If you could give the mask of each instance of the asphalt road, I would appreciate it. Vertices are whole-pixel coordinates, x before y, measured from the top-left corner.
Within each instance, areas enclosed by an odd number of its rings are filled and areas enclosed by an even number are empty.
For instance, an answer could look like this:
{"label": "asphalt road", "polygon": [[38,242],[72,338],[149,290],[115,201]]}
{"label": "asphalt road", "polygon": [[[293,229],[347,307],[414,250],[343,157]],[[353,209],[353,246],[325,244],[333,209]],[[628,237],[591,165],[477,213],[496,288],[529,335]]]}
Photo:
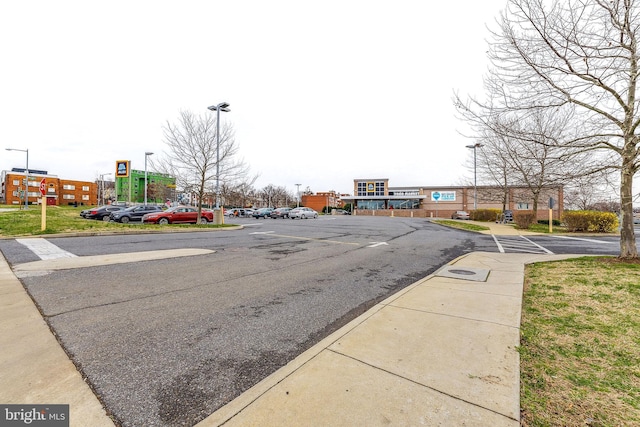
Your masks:
{"label": "asphalt road", "polygon": [[[501,245],[491,236],[445,228],[423,219],[337,216],[312,220],[259,220],[241,218],[228,221],[247,225],[243,230],[228,231],[85,237],[46,238],[59,248],[77,256],[100,255],[180,248],[201,248],[216,251],[208,255],[65,270],[37,276],[23,277],[22,281],[64,347],[114,418],[123,426],[190,426],[201,420],[323,338],[381,300],[425,276],[456,257],[471,251],[498,251]],[[40,260],[37,254],[16,240],[0,240],[0,249],[11,265]],[[619,249],[615,244],[577,241],[573,242],[550,240],[543,243],[572,252],[584,247]]]}

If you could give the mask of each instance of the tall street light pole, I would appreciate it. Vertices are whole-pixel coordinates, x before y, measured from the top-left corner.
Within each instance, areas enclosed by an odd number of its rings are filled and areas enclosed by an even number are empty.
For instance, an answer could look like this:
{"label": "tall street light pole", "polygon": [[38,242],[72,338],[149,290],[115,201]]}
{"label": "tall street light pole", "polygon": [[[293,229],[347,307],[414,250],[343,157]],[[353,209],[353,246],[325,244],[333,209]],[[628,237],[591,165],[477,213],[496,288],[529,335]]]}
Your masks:
{"label": "tall street light pole", "polygon": [[220,111],[226,112],[230,111],[228,103],[225,102],[210,106],[207,108],[212,111],[216,111],[216,132],[217,148],[216,153],[217,157],[216,162],[216,210],[219,210],[220,206],[219,187],[219,177],[220,147]]}
{"label": "tall street light pole", "polygon": [[476,152],[477,148],[479,148],[483,146],[483,144],[479,143],[477,143],[473,145],[467,145],[466,148],[468,148],[473,149],[474,155],[474,210],[477,210],[477,159]]}
{"label": "tall street light pole", "polygon": [[144,204],[146,207],[147,203],[148,183],[147,174],[147,160],[148,156],[155,154],[152,152],[145,152],[145,172],[144,181],[145,179],[144,188]]}
{"label": "tall street light pole", "polygon": [[26,154],[26,159],[25,180],[25,199],[24,201],[25,205],[25,209],[28,209],[28,196],[29,174],[29,151],[28,149],[24,149],[6,148],[7,151],[16,151],[25,152]]}
{"label": "tall street light pole", "polygon": [[301,184],[295,184],[297,187],[297,207],[299,207],[300,203],[300,194],[299,189]]}

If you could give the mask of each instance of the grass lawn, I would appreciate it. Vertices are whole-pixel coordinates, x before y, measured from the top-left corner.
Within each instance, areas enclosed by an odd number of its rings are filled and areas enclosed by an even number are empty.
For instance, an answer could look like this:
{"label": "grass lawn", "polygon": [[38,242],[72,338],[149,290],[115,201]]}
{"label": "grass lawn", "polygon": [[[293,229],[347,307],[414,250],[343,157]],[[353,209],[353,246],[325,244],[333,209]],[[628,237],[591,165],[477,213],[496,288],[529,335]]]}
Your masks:
{"label": "grass lawn", "polygon": [[88,220],[81,217],[80,212],[89,207],[55,206],[47,206],[46,221],[46,229],[41,232],[41,206],[32,205],[28,210],[14,209],[7,211],[0,211],[0,237],[11,237],[77,232],[97,233],[102,232],[125,232],[134,230],[164,230],[180,228],[213,228],[225,226],[209,224],[205,225],[195,224],[165,225],[167,226],[135,223],[125,224],[95,220]]}
{"label": "grass lawn", "polygon": [[527,266],[526,273],[521,332],[521,425],[526,426],[640,426],[640,263],[627,263],[614,258],[582,258],[575,260],[541,263]]}

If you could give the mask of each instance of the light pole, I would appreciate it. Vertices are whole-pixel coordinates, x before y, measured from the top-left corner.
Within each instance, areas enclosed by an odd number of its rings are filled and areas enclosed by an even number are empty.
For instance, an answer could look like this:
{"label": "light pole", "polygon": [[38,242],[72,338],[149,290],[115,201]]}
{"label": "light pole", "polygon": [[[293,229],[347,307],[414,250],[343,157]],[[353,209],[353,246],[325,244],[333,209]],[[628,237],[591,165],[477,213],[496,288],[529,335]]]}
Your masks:
{"label": "light pole", "polygon": [[25,180],[25,209],[28,209],[28,196],[29,174],[29,151],[28,149],[24,149],[6,148],[7,151],[16,151],[25,152],[26,154],[26,159]]}
{"label": "light pole", "polygon": [[147,198],[148,186],[147,181],[148,183],[147,174],[147,160],[148,156],[155,154],[152,152],[145,152],[145,174],[144,181],[145,179],[144,188],[144,204],[146,207],[147,203]]}
{"label": "light pole", "polygon": [[295,184],[297,187],[297,207],[299,207],[300,203],[300,194],[299,189],[301,184]]}
{"label": "light pole", "polygon": [[473,149],[474,153],[474,210],[477,210],[477,159],[476,152],[477,148],[479,148],[483,146],[483,144],[479,143],[478,143],[471,145],[467,145],[466,148],[468,148]]}
{"label": "light pole", "polygon": [[217,157],[216,162],[216,210],[219,210],[220,206],[219,187],[219,164],[220,158],[219,154],[220,144],[220,111],[226,112],[230,111],[228,103],[224,102],[215,105],[209,106],[208,109],[212,111],[216,111],[216,134],[217,146],[216,153]]}
{"label": "light pole", "polygon": [[99,205],[103,205],[105,204],[105,200],[104,193],[105,195],[104,177],[110,175],[112,175],[112,173],[105,173],[99,175],[101,188],[101,197]]}

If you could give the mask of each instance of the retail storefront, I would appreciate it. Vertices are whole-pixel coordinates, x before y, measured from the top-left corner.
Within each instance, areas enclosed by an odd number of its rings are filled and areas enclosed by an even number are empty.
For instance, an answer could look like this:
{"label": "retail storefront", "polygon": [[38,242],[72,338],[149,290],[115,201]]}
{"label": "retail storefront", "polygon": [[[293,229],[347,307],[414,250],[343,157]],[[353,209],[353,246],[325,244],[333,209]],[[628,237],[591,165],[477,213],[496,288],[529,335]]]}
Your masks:
{"label": "retail storefront", "polygon": [[[519,187],[502,188],[486,186],[426,186],[404,187],[389,187],[389,179],[354,179],[354,196],[341,196],[343,203],[352,203],[355,214],[431,217],[449,217],[457,210],[471,211],[475,209],[491,209],[521,211],[532,211],[534,207],[534,198],[530,189]],[[558,186],[541,189],[537,198],[538,202],[538,214],[540,218],[548,218],[548,199],[553,198],[556,203],[553,209],[553,217],[559,219],[564,208],[563,199],[563,188]]]}

